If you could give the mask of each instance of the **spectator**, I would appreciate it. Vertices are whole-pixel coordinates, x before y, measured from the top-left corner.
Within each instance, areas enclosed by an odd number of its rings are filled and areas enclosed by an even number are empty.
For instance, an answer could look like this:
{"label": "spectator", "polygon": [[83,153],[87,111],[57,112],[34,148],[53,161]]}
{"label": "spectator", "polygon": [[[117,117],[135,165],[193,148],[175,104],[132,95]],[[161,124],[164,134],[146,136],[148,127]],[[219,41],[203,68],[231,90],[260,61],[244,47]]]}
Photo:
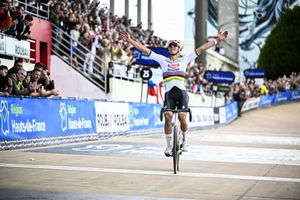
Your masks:
{"label": "spectator", "polygon": [[12,20],[8,6],[8,4],[2,1],[0,3],[0,31],[6,30],[10,28],[13,24]]}
{"label": "spectator", "polygon": [[87,68],[89,63],[90,57],[90,53],[93,41],[92,40],[91,36],[88,31],[84,31],[79,38],[78,42],[81,44],[78,47],[78,61],[83,68],[83,72],[87,72]]}
{"label": "spectator", "polygon": [[[12,82],[13,87],[12,94],[22,97],[29,95],[34,91],[40,88],[41,86],[41,84],[33,83],[29,83],[28,86],[24,83],[24,81],[27,75],[27,73],[24,69],[20,69],[19,71],[11,76]],[[24,86],[25,85],[27,86]]]}
{"label": "spectator", "polygon": [[72,41],[71,44],[72,42],[72,46],[73,58],[74,64],[78,69],[77,56],[77,48],[79,41],[78,41],[80,36],[80,32],[79,31],[80,27],[80,23],[75,23],[73,28],[70,32],[70,36]]}
{"label": "spectator", "polygon": [[24,11],[24,7],[22,6],[17,6],[15,12],[11,12],[13,13],[12,15],[13,25],[10,27],[11,28],[4,33],[12,36],[16,36],[17,34],[17,30],[19,22],[20,23],[22,23]]}
{"label": "spectator", "polygon": [[7,76],[8,70],[7,66],[1,65],[0,68],[0,96],[4,95],[5,96],[9,96],[11,94],[12,88],[12,80]]}
{"label": "spectator", "polygon": [[32,38],[31,37],[30,35],[31,31],[30,33],[30,28],[33,24],[33,17],[31,15],[27,14],[24,18],[22,22],[21,20],[21,23],[18,23],[17,34],[16,38],[19,40],[23,39],[24,40]]}
{"label": "spectator", "polygon": [[[42,64],[44,63],[38,62],[37,62],[34,67],[34,70],[40,71],[41,73],[37,82],[39,83],[37,84],[43,84],[41,85],[45,88],[48,85],[50,84],[50,80],[47,74],[46,68],[47,67]],[[27,74],[30,78],[31,77],[32,71],[28,71],[30,72],[27,72]]]}
{"label": "spectator", "polygon": [[23,63],[22,65],[23,61],[20,59],[14,61],[14,66],[8,70],[8,77],[11,77],[11,75],[16,73],[23,67]]}

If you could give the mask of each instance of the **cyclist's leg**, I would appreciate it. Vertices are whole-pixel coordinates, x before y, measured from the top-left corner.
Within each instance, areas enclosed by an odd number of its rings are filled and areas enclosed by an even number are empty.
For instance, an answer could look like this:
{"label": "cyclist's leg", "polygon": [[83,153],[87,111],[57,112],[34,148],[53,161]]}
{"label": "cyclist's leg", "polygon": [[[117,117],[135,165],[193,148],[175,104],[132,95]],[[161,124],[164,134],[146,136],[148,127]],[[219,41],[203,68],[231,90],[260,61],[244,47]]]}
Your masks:
{"label": "cyclist's leg", "polygon": [[[173,145],[172,140],[172,121],[173,113],[171,112],[166,112],[164,113],[165,121],[164,128],[165,132],[165,136],[167,144],[167,147],[165,151],[165,155],[167,156],[171,156],[172,154],[172,149]],[[165,95],[164,108],[169,109],[173,109],[174,104],[175,104],[173,100],[171,99],[169,93],[171,92],[166,92]]]}
{"label": "cyclist's leg", "polygon": [[[186,113],[179,113],[178,116],[180,122],[180,126],[183,138],[183,146],[182,151],[187,151],[188,145],[186,136],[188,129],[188,125],[186,117]],[[189,98],[188,94],[184,89],[182,92],[182,98],[180,102],[180,109],[187,109],[188,107]]]}

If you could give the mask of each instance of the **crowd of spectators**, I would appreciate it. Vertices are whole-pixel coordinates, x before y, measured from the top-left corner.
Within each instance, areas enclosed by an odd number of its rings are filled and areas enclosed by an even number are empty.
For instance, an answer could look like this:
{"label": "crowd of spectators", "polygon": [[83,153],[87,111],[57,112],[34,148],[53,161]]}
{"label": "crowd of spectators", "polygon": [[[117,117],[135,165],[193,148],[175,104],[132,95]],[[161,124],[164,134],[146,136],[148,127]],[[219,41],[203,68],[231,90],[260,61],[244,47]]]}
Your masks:
{"label": "crowd of spectators", "polygon": [[19,40],[25,39],[24,40],[31,38],[30,33],[31,33],[30,28],[33,24],[33,19],[32,15],[28,14],[24,16],[24,8],[25,7],[20,4],[17,6],[13,6],[12,1],[13,0],[0,0],[0,32],[2,32],[13,37],[15,37]]}
{"label": "crowd of spectators", "polygon": [[31,97],[43,97],[58,96],[59,94],[58,90],[55,89],[54,85],[54,81],[52,80],[49,72],[44,65],[40,62],[36,63],[32,71],[26,71],[23,67],[23,59],[14,60],[14,64],[8,71],[8,67],[4,65],[0,65],[0,96],[17,96],[21,98],[28,96]]}

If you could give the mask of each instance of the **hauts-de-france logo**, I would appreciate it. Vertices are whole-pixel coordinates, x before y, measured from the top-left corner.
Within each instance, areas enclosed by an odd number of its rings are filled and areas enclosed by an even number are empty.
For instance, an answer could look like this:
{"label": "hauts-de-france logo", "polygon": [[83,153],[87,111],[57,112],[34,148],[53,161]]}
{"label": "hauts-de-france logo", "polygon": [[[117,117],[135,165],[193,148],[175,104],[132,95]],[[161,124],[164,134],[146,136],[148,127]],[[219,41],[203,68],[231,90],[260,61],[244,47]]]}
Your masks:
{"label": "hauts-de-france logo", "polygon": [[61,102],[60,105],[60,109],[59,111],[61,119],[61,128],[64,132],[65,131],[68,129],[68,124],[67,126],[68,121],[68,117],[67,106],[65,102]]}
{"label": "hauts-de-france logo", "polygon": [[9,132],[9,109],[8,102],[5,100],[1,100],[0,107],[0,116],[1,130],[2,134],[7,135]]}

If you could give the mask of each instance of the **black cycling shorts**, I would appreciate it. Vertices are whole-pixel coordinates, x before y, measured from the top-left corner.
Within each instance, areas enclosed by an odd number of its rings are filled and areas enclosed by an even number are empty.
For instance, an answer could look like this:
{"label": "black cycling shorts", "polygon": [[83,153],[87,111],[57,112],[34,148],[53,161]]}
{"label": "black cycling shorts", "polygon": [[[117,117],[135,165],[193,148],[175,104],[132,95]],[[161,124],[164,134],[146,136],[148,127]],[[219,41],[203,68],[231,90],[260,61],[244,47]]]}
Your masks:
{"label": "black cycling shorts", "polygon": [[177,109],[187,109],[188,107],[189,98],[188,94],[186,90],[182,90],[175,86],[171,89],[171,90],[165,93],[165,97],[164,106],[165,109],[175,109],[175,106],[177,106]]}

